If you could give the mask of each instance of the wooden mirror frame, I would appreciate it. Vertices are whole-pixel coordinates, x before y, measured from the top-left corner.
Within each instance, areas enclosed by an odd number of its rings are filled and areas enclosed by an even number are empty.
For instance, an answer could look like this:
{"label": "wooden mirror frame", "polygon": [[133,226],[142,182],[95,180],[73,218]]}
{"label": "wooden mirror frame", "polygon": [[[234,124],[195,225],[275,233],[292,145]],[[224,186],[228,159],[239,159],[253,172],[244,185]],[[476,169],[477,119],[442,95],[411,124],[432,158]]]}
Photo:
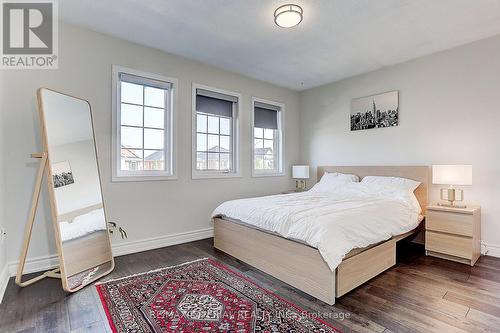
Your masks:
{"label": "wooden mirror frame", "polygon": [[[74,292],[79,290],[113,271],[115,264],[109,234],[108,224],[106,220],[106,211],[103,197],[101,176],[99,166],[94,121],[92,110],[90,103],[86,100],[51,89],[42,87],[37,90],[37,107],[39,116],[40,128],[40,133],[42,141],[42,152],[33,154],[30,157],[41,159],[41,163],[39,168],[33,196],[31,209],[25,233],[23,246],[21,252],[20,260],[16,277],[16,283],[22,287],[32,284],[46,277],[57,278],[61,278],[63,289],[68,292]],[[92,135],[97,166],[97,171],[101,193],[101,200],[105,218],[106,233],[110,254],[110,260],[98,265],[102,265],[109,262],[111,266],[108,270],[94,276],[75,288],[70,288],[68,281],[69,276],[66,276],[64,252],[62,248],[62,241],[60,233],[59,220],[60,216],[68,214],[57,215],[58,213],[53,181],[45,119],[44,106],[42,95],[43,90],[49,91],[85,102],[88,105],[92,129]],[[22,282],[22,277],[30,240],[32,228],[37,208],[43,175],[46,175],[51,211],[52,224],[53,224],[57,250],[59,259],[59,267],[44,273],[27,281]]]}

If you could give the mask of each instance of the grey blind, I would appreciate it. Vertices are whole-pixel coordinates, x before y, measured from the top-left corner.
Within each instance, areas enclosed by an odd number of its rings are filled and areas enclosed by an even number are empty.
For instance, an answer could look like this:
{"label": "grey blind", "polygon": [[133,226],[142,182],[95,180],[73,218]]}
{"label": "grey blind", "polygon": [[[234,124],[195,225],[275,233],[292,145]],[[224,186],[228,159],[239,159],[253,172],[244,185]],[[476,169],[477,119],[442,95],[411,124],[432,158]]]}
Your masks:
{"label": "grey blind", "polygon": [[254,127],[270,129],[278,129],[278,112],[280,111],[280,107],[272,105],[261,103],[259,102],[255,102],[254,107]]}
{"label": "grey blind", "polygon": [[221,116],[229,117],[233,117],[233,104],[239,100],[236,97],[217,93],[204,90],[200,89],[197,89],[196,102],[196,111]]}
{"label": "grey blind", "polygon": [[235,96],[225,94],[212,91],[198,88],[196,92],[198,96],[199,95],[227,101],[234,103],[238,103],[238,98]]}
{"label": "grey blind", "polygon": [[163,89],[171,89],[173,83],[152,79],[143,77],[124,73],[120,73],[119,76],[120,81],[146,86]]}

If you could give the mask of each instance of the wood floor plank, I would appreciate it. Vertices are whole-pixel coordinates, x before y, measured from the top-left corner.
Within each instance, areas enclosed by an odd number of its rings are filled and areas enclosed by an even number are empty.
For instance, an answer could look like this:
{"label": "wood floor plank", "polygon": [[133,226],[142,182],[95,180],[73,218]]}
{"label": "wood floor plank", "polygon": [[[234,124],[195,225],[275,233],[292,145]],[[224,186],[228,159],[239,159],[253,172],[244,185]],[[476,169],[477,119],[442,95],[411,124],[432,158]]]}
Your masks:
{"label": "wood floor plank", "polygon": [[86,327],[96,322],[101,321],[101,315],[98,307],[95,306],[96,302],[91,289],[95,287],[92,285],[86,287],[79,292],[71,294],[66,297],[66,304],[68,311],[69,315],[70,329],[74,330],[78,329],[82,327]]}
{"label": "wood floor plank", "polygon": [[425,316],[425,321],[432,323],[433,322],[444,323],[451,327],[447,329],[442,328],[438,331],[448,331],[452,332],[461,330],[469,332],[491,332],[491,326],[480,321],[474,320],[460,314],[456,315],[447,313],[437,305],[425,302],[427,300],[421,300],[421,301],[406,297],[402,297],[398,293],[385,290],[374,290],[373,288],[369,288],[368,292],[387,299],[392,299],[392,303],[399,304],[402,308],[410,309],[424,316]]}
{"label": "wood floor plank", "polygon": [[500,283],[500,269],[493,268],[489,267],[480,267],[478,266],[473,268],[471,271],[471,275],[477,277],[481,278],[485,280],[493,281],[499,283]]}
{"label": "wood floor plank", "polygon": [[[497,332],[500,330],[500,318],[481,311],[471,308],[467,314],[467,318],[474,322],[480,323],[486,327],[495,328]],[[494,329],[492,329],[492,332],[494,332]]]}
{"label": "wood floor plank", "polygon": [[470,332],[469,327],[465,327],[464,323],[457,317],[452,317],[450,321],[444,313],[435,309],[427,307],[423,299],[421,304],[416,300],[404,297],[380,288],[371,286],[366,289],[366,293],[387,301],[389,311],[391,311],[397,316],[405,317],[413,325],[418,325],[422,330],[441,332]]}
{"label": "wood floor plank", "polygon": [[493,295],[493,297],[498,296],[500,297],[500,283],[474,276],[470,276],[468,282],[469,284],[474,286],[474,290],[475,289],[482,294],[486,294]]}
{"label": "wood floor plank", "polygon": [[495,269],[500,269],[500,258],[498,258],[490,256],[481,256],[480,260],[477,262],[476,263],[475,267],[487,267]]}
{"label": "wood floor plank", "polygon": [[69,331],[69,321],[68,312],[64,302],[58,302],[57,300],[60,294],[60,290],[52,288],[48,291],[47,298],[55,301],[39,308],[37,315],[37,320],[36,328],[43,327],[43,332],[54,332]]}
{"label": "wood floor plank", "polygon": [[352,312],[367,317],[385,327],[395,332],[423,332],[417,328],[404,318],[399,318],[390,311],[388,311],[388,305],[386,301],[382,299],[375,298],[371,296],[366,296],[360,297],[353,292],[349,293],[341,299],[339,307],[347,309]]}
{"label": "wood floor plank", "polygon": [[382,274],[368,282],[369,284],[376,285],[390,289],[405,290],[412,290],[419,293],[423,297],[437,297],[441,298],[447,293],[448,289],[442,286],[438,285],[430,285],[428,282],[408,277],[408,275],[402,274],[391,269]]}
{"label": "wood floor plank", "polygon": [[464,296],[463,294],[459,294],[454,292],[448,292],[443,298],[455,303],[464,305],[482,312],[492,315],[496,317],[500,317],[500,302],[495,305],[485,302],[479,300],[475,298]]}
{"label": "wood floor plank", "polygon": [[411,288],[412,281],[406,280],[409,286],[394,285],[385,283],[384,279],[376,279],[378,280],[368,282],[372,286],[377,287],[390,293],[396,293],[393,291],[397,291],[397,296],[402,298],[414,300],[417,304],[421,303],[430,308],[434,308],[446,315],[457,317],[465,318],[468,311],[469,311],[469,307],[442,299],[445,293],[437,292],[433,293],[434,288],[423,289]]}
{"label": "wood floor plank", "polygon": [[100,333],[107,332],[107,331],[105,327],[101,321],[98,321],[93,323],[82,326],[81,327],[77,329],[71,330],[71,333]]}
{"label": "wood floor plank", "polygon": [[[394,267],[394,271],[400,274],[406,275],[410,278],[418,280],[435,287],[439,287],[458,292],[466,292],[464,291],[480,293],[482,295],[488,295],[493,297],[497,297],[500,295],[495,292],[487,289],[481,289],[476,285],[470,283],[470,278],[465,281],[459,281],[452,278],[449,278],[436,275],[430,272],[423,266],[411,266],[403,263],[402,265]],[[464,265],[462,264],[456,263],[459,265]]]}

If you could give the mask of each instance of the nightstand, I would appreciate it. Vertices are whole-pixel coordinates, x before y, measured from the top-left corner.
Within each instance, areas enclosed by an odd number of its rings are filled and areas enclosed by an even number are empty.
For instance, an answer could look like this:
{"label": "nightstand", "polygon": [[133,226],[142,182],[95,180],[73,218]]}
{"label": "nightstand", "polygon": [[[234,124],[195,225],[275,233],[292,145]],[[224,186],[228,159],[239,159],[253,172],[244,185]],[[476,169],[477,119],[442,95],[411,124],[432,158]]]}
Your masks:
{"label": "nightstand", "polygon": [[473,266],[480,256],[481,218],[481,210],[480,206],[474,205],[467,206],[467,208],[453,208],[435,205],[427,206],[425,242],[426,255],[433,256],[463,263]]}

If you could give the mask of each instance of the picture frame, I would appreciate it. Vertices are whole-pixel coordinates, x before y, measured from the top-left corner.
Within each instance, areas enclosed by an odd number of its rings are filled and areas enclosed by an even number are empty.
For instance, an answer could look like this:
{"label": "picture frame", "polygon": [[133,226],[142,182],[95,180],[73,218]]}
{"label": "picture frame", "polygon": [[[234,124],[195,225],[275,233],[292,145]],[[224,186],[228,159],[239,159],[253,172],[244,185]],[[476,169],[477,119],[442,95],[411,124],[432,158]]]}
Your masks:
{"label": "picture frame", "polygon": [[396,90],[383,93],[352,99],[351,103],[350,122],[350,127],[351,131],[355,131],[378,128],[391,127],[399,126],[399,91]]}
{"label": "picture frame", "polygon": [[75,183],[74,177],[69,161],[61,161],[63,162],[52,163],[52,173],[54,188],[58,188],[73,184]]}

